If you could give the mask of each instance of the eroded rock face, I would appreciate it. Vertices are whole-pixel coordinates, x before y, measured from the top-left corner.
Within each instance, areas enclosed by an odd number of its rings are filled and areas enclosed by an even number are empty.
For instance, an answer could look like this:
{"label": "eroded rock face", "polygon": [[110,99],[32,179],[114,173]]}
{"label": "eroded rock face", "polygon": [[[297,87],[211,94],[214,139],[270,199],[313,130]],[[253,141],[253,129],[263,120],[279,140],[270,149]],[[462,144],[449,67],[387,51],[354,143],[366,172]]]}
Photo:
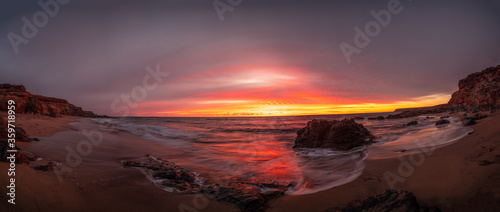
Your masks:
{"label": "eroded rock face", "polygon": [[456,107],[475,108],[479,108],[500,107],[500,65],[488,68],[480,72],[474,73],[469,75],[465,78],[459,81],[459,90],[453,93],[452,97],[448,103],[451,106]]}
{"label": "eroded rock face", "polygon": [[[12,149],[9,145],[8,139],[7,124],[6,120],[0,117],[0,161],[9,162],[8,157],[12,154],[6,151]],[[20,148],[16,147],[14,148],[18,151],[15,154],[16,163],[24,163],[28,164],[29,162],[37,159],[37,156],[31,153],[23,152]],[[19,127],[15,127],[16,133],[16,142],[29,142],[35,140],[37,138],[29,138],[29,136],[23,129]]]}
{"label": "eroded rock face", "polygon": [[374,138],[373,134],[369,131],[361,124],[356,123],[353,119],[345,119],[340,121],[336,120],[330,120],[315,119],[307,123],[307,126],[301,129],[297,133],[297,137],[295,140],[295,144],[294,148],[331,148],[337,150],[347,150],[372,143]]}
{"label": "eroded rock face", "polygon": [[410,211],[417,212],[421,211],[436,212],[441,211],[436,207],[428,207],[420,206],[417,201],[415,196],[411,192],[405,191],[386,190],[384,193],[373,196],[361,201],[353,201],[348,204],[342,208],[337,207],[335,208],[329,208],[324,212],[337,212],[368,211]]}
{"label": "eroded rock face", "polygon": [[80,107],[74,105],[63,99],[42,96],[38,95],[34,95],[26,91],[25,87],[22,85],[0,84],[0,111],[7,111],[7,100],[14,100],[16,108],[15,111],[17,113],[29,113],[47,115],[54,117],[58,117],[62,115],[76,116],[89,117],[96,117],[96,114],[89,111],[85,111]]}

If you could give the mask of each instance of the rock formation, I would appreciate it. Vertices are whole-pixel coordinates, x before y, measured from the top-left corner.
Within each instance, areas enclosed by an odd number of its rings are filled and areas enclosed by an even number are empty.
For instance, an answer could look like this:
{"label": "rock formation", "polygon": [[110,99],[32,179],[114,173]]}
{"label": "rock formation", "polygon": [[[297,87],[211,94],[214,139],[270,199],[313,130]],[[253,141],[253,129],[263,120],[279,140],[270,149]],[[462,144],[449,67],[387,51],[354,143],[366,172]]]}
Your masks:
{"label": "rock formation", "polygon": [[479,113],[477,113],[472,117],[468,117],[467,113],[466,115],[465,113],[464,116],[461,121],[462,126],[469,126],[477,124],[476,120],[484,119],[484,118],[488,117],[488,115]]}
{"label": "rock formation", "polygon": [[441,125],[448,124],[451,122],[445,119],[441,119],[437,121],[436,122],[435,124],[436,126]]}
{"label": "rock formation", "polygon": [[88,111],[84,111],[81,107],[77,107],[74,105],[63,99],[42,96],[40,95],[34,95],[26,91],[25,87],[22,85],[0,84],[0,111],[7,111],[7,100],[14,100],[16,108],[15,111],[17,113],[29,113],[47,115],[54,117],[57,117],[63,115],[75,116],[90,117],[96,117],[95,113]]}
{"label": "rock formation", "polygon": [[369,117],[368,120],[384,120],[386,119],[382,116],[377,116],[379,117]]}
{"label": "rock formation", "polygon": [[[7,127],[7,123],[1,116],[0,118],[0,161],[7,162],[9,161],[8,158],[11,154],[6,151],[13,149],[9,146],[8,137]],[[16,146],[14,149],[18,150],[15,154],[16,163],[28,163],[34,160],[38,157],[31,153],[25,152],[24,152],[19,148]],[[16,127],[16,138],[16,142],[28,142],[33,140],[35,139],[29,138],[29,137],[23,129],[19,127]],[[17,134],[18,129],[20,133],[21,134]],[[20,138],[20,140],[17,139]]]}
{"label": "rock formation", "polygon": [[411,192],[405,191],[386,190],[384,193],[372,196],[362,201],[353,201],[348,204],[342,208],[337,207],[335,208],[329,208],[324,212],[334,212],[371,211],[411,211],[416,212],[421,211],[436,212],[441,211],[436,207],[428,207],[420,206],[417,201],[415,196]]}
{"label": "rock formation", "polygon": [[223,202],[236,205],[242,211],[264,211],[267,201],[284,195],[286,190],[296,185],[295,184],[266,181],[256,181],[239,179],[226,185],[221,185],[208,181],[206,181],[200,184],[196,174],[178,166],[173,163],[151,155],[147,155],[147,161],[125,161],[121,163],[125,167],[133,167],[147,169],[158,185],[163,188],[173,188],[175,191],[183,193],[203,193],[214,198],[219,202]]}
{"label": "rock formation", "polygon": [[465,78],[459,81],[458,86],[459,86],[459,90],[452,94],[452,97],[448,103],[449,106],[453,107],[476,108],[496,108],[500,106],[500,65],[494,67],[490,67],[480,72],[474,73],[469,75]]}
{"label": "rock formation", "polygon": [[361,124],[356,123],[353,119],[345,119],[340,121],[336,120],[328,121],[330,120],[315,119],[307,123],[307,126],[301,129],[297,132],[297,136],[295,140],[295,144],[294,148],[298,147],[301,148],[331,148],[337,150],[347,150],[372,143],[374,138],[373,134],[369,131]]}
{"label": "rock formation", "polygon": [[403,118],[414,117],[424,114],[428,114],[445,112],[450,110],[450,108],[448,105],[444,104],[445,105],[439,105],[430,107],[414,108],[397,109],[395,112],[400,112],[400,113],[389,115],[385,118],[388,119],[399,119]]}
{"label": "rock formation", "polygon": [[403,125],[405,126],[409,126],[418,125],[418,122],[414,120],[415,121],[411,121]]}

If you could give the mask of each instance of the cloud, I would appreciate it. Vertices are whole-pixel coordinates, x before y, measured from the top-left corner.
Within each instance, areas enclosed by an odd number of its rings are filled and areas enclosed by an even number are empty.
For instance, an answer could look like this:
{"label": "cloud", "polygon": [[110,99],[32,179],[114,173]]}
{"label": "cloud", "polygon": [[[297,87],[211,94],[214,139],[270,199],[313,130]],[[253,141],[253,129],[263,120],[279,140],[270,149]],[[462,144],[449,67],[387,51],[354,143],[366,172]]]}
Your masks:
{"label": "cloud", "polygon": [[[363,110],[375,105],[381,110],[390,110],[402,102],[411,102],[423,105],[446,102],[444,97],[457,89],[457,81],[468,74],[499,64],[500,18],[496,11],[500,9],[494,1],[476,2],[465,1],[405,2],[403,12],[392,18],[392,22],[358,55],[354,55],[352,64],[347,64],[337,45],[341,42],[352,42],[354,35],[353,27],[362,26],[372,19],[369,11],[383,9],[388,1],[367,1],[363,2],[339,1],[332,2],[311,1],[307,4],[297,1],[246,1],[231,12],[226,13],[225,22],[220,22],[210,2],[202,1],[165,1],[159,2],[149,1],[118,4],[86,1],[69,3],[28,44],[21,46],[20,54],[14,54],[7,39],[0,40],[0,69],[4,82],[23,84],[33,93],[63,98],[86,109],[102,114],[114,115],[109,107],[112,101],[141,83],[147,72],[144,67],[160,65],[161,70],[171,74],[157,89],[148,92],[146,100],[133,110],[134,115],[153,115],[167,111],[179,111],[185,115],[189,111],[196,111],[195,115],[231,110],[235,113],[263,113],[267,110],[282,113],[288,111],[307,113],[314,110],[324,112],[341,112],[356,106]],[[19,32],[22,26],[21,17],[32,14],[38,7],[28,4],[24,7],[7,4],[2,10],[11,10],[0,24],[0,33]]]}

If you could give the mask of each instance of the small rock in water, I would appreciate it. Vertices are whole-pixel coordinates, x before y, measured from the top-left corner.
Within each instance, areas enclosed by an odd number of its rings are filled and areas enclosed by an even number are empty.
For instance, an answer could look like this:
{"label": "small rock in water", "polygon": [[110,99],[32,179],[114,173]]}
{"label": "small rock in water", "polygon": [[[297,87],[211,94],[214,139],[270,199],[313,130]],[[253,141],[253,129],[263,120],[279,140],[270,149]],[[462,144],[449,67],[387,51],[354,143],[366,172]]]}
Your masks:
{"label": "small rock in water", "polygon": [[439,120],[435,123],[436,126],[441,125],[448,124],[451,122],[445,119],[441,119]]}
{"label": "small rock in water", "polygon": [[409,126],[416,125],[419,123],[416,121],[411,121],[405,124],[403,125],[405,126]]}
{"label": "small rock in water", "polygon": [[34,169],[40,171],[49,172],[47,171],[52,171],[54,167],[56,167],[58,163],[57,162],[53,162],[51,161],[46,165],[35,166]]}
{"label": "small rock in water", "polygon": [[218,201],[236,205],[242,211],[263,211],[266,205],[269,200],[283,196],[288,189],[292,188],[296,185],[292,183],[284,183],[260,180],[261,181],[247,180],[239,179],[226,185],[221,185],[206,181],[202,185],[195,183],[196,177],[194,173],[177,166],[173,162],[166,161],[149,154],[147,160],[142,162],[130,161],[123,161],[122,164],[125,167],[132,167],[148,169],[152,171],[152,177],[158,180],[163,180],[159,183],[161,187],[183,193],[196,193],[200,192],[211,196]]}
{"label": "small rock in water", "polygon": [[368,120],[384,120],[386,119],[382,116],[377,116],[379,117],[369,117]]}

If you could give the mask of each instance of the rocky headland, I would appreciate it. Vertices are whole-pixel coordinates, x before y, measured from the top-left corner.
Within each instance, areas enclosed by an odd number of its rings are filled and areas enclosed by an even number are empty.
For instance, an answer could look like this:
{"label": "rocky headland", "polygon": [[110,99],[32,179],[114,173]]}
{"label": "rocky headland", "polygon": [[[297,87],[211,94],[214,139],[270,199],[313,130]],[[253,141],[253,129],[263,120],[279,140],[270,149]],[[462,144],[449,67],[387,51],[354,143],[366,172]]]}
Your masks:
{"label": "rocky headland", "polygon": [[18,114],[38,114],[45,115],[53,117],[59,117],[63,115],[69,116],[92,117],[99,117],[99,116],[90,111],[86,111],[81,108],[69,103],[67,100],[56,98],[37,95],[32,94],[26,90],[25,86],[21,85],[5,84],[0,84],[0,111],[7,111],[7,104],[9,100],[15,101],[15,112]]}

